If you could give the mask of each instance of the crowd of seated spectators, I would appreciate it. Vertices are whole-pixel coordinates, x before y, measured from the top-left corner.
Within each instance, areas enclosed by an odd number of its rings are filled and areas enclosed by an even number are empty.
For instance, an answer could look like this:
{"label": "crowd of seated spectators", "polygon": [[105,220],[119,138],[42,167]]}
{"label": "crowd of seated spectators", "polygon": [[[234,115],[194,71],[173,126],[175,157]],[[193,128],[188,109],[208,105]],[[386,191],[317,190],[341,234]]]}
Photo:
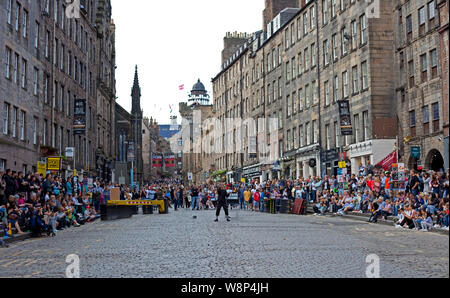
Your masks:
{"label": "crowd of seated spectators", "polygon": [[[94,184],[95,188],[88,191],[87,187],[76,177],[71,177],[66,181],[60,177],[48,174],[45,178],[38,174],[29,174],[25,176],[21,172],[15,173],[8,169],[5,173],[0,173],[0,232],[3,238],[11,237],[13,233],[22,234],[28,231],[37,237],[44,235],[55,236],[58,231],[72,227],[78,227],[99,218],[98,212],[103,189],[99,181]],[[0,245],[6,245],[2,239]]]}
{"label": "crowd of seated spectators", "polygon": [[[362,183],[358,183],[362,180],[354,177],[350,180],[350,189],[340,193],[336,189],[319,191],[317,201],[312,200],[315,214],[323,215],[327,213],[332,213],[338,215],[343,215],[352,212],[370,214],[369,222],[375,223],[382,219],[387,219],[391,216],[397,219],[397,228],[406,228],[427,231],[433,228],[449,230],[449,173],[442,175],[435,173],[431,176],[427,174],[420,174],[415,171],[411,171],[407,179],[406,190],[395,191],[387,187],[391,179],[390,175],[387,171],[382,176],[378,175],[371,176],[364,179]],[[373,186],[380,184],[378,190]]]}

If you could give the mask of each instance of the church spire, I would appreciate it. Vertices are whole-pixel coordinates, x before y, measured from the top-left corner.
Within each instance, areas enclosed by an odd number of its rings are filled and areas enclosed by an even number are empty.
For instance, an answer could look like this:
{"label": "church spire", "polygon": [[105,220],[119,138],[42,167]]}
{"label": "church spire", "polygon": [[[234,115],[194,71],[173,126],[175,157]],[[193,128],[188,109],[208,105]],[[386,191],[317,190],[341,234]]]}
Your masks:
{"label": "church spire", "polygon": [[134,81],[132,89],[132,95],[131,93],[132,99],[132,113],[139,113],[141,110],[140,105],[141,91],[139,83],[138,70],[137,64],[135,67],[135,72]]}

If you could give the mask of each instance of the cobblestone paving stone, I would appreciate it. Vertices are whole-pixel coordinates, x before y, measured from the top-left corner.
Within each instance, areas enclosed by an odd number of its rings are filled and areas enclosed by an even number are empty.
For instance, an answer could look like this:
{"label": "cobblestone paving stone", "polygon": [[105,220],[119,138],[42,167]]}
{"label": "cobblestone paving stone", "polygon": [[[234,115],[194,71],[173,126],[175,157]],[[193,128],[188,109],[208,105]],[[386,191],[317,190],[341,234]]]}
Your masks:
{"label": "cobblestone paving stone", "polygon": [[219,223],[212,222],[215,214],[211,211],[170,210],[169,215],[136,215],[132,218],[117,221],[99,222],[58,232],[56,237],[29,240],[12,244],[9,248],[0,249],[0,277],[65,277],[67,254],[78,254],[80,258],[80,277],[174,277],[261,278],[284,277],[298,278],[323,277],[365,277],[367,254],[377,254],[380,258],[380,277],[449,277],[449,235],[412,231],[381,225],[375,225],[349,219],[309,216],[263,214],[237,210],[232,211],[232,222],[228,223],[221,217]]}

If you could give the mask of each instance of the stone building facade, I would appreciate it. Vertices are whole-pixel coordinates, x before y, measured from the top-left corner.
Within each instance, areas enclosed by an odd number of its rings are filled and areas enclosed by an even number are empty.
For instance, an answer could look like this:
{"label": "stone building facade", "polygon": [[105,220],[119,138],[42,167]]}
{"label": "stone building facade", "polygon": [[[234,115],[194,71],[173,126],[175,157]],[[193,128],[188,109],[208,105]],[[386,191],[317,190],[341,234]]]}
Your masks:
{"label": "stone building facade", "polygon": [[[115,141],[117,155],[115,162],[115,169],[117,180],[113,179],[114,182],[118,182],[122,184],[126,184],[139,183],[141,186],[144,181],[143,138],[145,130],[143,130],[144,122],[143,112],[141,108],[141,91],[139,81],[138,70],[136,66],[131,96],[132,104],[132,108],[131,113],[127,111],[117,103],[115,105]],[[133,181],[131,181],[131,170],[133,169]]]}
{"label": "stone building facade", "polygon": [[[395,5],[389,1],[380,1],[379,18],[373,18],[367,11],[368,4],[364,1],[301,1],[297,7],[282,10],[276,18],[285,21],[271,31],[259,31],[246,41],[236,53],[227,59],[218,75],[213,78],[214,104],[214,115],[222,121],[227,118],[263,118],[262,122],[257,121],[257,138],[252,140],[244,127],[244,154],[221,152],[214,157],[219,170],[227,170],[229,180],[252,179],[293,178],[337,174],[338,151],[345,153],[349,169],[354,172],[362,165],[370,163],[376,164],[393,151],[397,132],[395,87],[393,78],[394,66],[394,34],[392,12]],[[353,125],[353,135],[342,137],[340,130],[338,100],[348,100],[350,105],[350,115]],[[250,148],[256,144],[259,151],[262,142],[280,157],[271,163],[261,163],[262,152],[255,152]],[[276,119],[277,133],[271,134],[270,118]]]}
{"label": "stone building facade", "polygon": [[[0,102],[2,114],[0,141],[0,167],[21,171],[35,171],[38,160],[50,156],[64,156],[66,147],[75,147],[75,168],[105,178],[111,177],[111,165],[114,155],[111,132],[114,124],[115,82],[114,26],[111,19],[111,5],[109,0],[83,1],[79,17],[68,17],[66,13],[66,3],[60,0],[50,1],[14,1],[8,0],[0,2],[0,50],[2,54],[3,70],[0,79]],[[86,99],[86,133],[82,135],[73,135],[74,99]],[[73,160],[64,159],[63,170],[73,170]],[[98,102],[101,92],[106,109],[99,110]]]}
{"label": "stone building facade", "polygon": [[144,117],[143,124],[143,142],[142,147],[143,171],[143,175],[144,181],[151,181],[156,180],[158,176],[157,170],[152,167],[152,154],[157,152],[157,146],[159,139],[158,130],[158,126],[157,122],[153,119]]}
{"label": "stone building facade", "polygon": [[[180,133],[173,138],[171,146],[173,151],[178,152],[178,157],[181,153],[182,165],[181,178],[187,185],[192,184],[204,183],[208,181],[216,167],[212,159],[214,153],[206,151],[204,142],[210,126],[203,126],[203,122],[213,116],[212,112],[213,108],[210,104],[209,94],[199,79],[190,92],[188,102],[180,102],[179,108],[182,119],[181,129]],[[178,148],[175,150],[172,148]]]}
{"label": "stone building facade", "polygon": [[441,24],[437,1],[429,1],[421,0],[411,1],[397,0],[395,4],[394,20],[395,30],[395,80],[397,96],[397,107],[399,123],[399,132],[401,159],[409,168],[420,168],[438,171],[444,167],[444,126],[448,121],[448,92],[446,100],[443,98],[445,85],[444,76],[448,78],[448,57],[446,65],[442,60],[445,44],[441,40],[440,28]]}
{"label": "stone building facade", "polygon": [[440,26],[439,30],[440,36],[440,43],[441,51],[440,51],[442,75],[442,102],[443,118],[444,140],[444,153],[445,169],[449,169],[450,150],[449,145],[449,130],[450,132],[449,119],[450,108],[449,101],[449,75],[450,77],[449,68],[449,14],[450,0],[440,0],[438,2],[440,21]]}

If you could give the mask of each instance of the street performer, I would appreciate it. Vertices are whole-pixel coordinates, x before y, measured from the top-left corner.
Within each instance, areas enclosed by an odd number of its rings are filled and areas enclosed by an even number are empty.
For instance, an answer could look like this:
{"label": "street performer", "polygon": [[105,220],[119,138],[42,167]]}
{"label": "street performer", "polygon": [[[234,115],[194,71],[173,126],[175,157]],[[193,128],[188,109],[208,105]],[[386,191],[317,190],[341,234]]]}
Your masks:
{"label": "street performer", "polygon": [[229,216],[227,203],[226,199],[229,195],[229,194],[223,187],[223,185],[219,185],[216,192],[217,196],[216,218],[214,222],[218,222],[218,220],[220,213],[222,206],[223,208],[226,216],[226,220],[229,222],[230,222],[230,218]]}

